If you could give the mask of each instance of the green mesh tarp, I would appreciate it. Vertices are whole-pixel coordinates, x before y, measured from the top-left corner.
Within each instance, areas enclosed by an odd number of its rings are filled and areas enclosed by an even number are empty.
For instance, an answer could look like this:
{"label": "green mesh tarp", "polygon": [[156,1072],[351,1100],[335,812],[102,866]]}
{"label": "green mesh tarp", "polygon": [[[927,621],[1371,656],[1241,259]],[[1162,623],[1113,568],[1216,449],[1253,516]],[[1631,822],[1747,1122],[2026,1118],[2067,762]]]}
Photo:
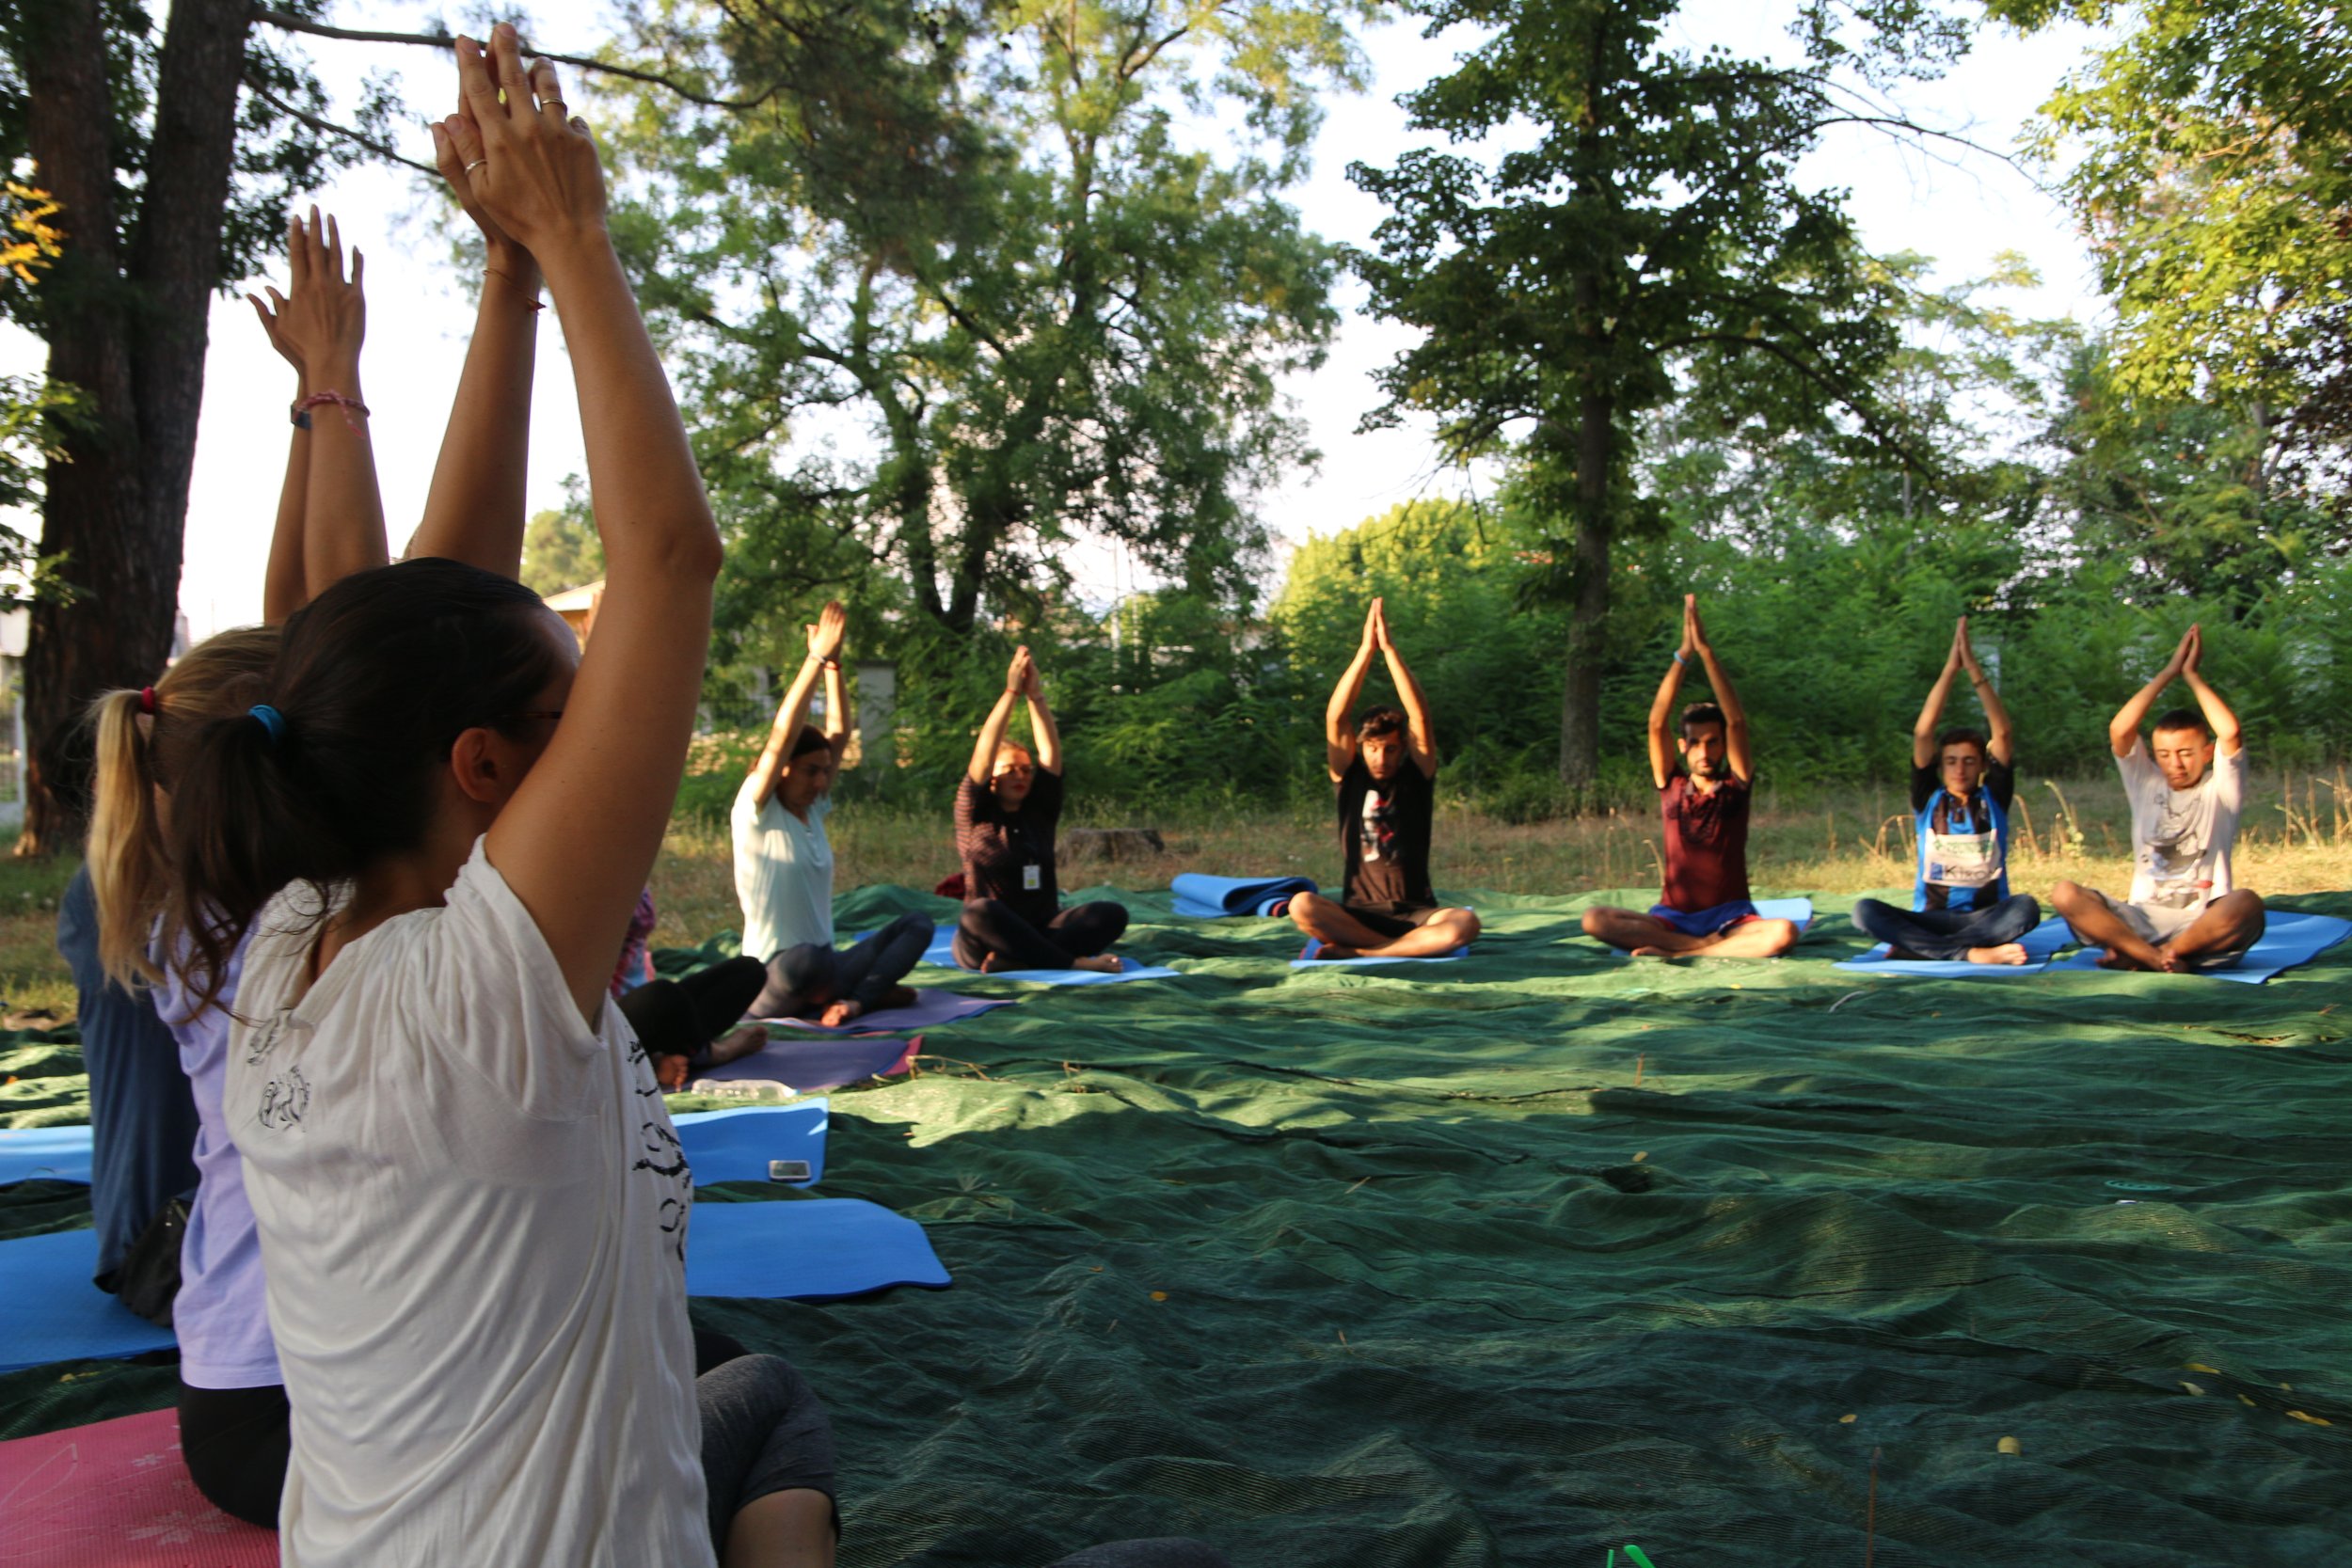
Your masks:
{"label": "green mesh tarp", "polygon": [[[836,1095],[823,1196],[868,1197],[924,1222],[957,1286],[833,1305],[698,1302],[699,1318],[800,1364],[827,1400],[842,1447],[845,1564],[1021,1564],[1117,1535],[1195,1533],[1250,1565],[1604,1564],[1609,1547],[1638,1543],[1657,1568],[1837,1562],[1882,1564],[2311,1565],[2352,1560],[2352,947],[2265,985],[2068,972],[2006,981],[1890,981],[1830,970],[1863,946],[1835,899],[1791,959],[1674,965],[1619,959],[1577,936],[1578,901],[1477,895],[1488,934],[1462,963],[1295,972],[1296,935],[1273,921],[1177,922],[1162,895],[1122,895],[1137,913],[1128,950],[1188,973],[1173,982],[1043,990],[926,969],[915,977],[1023,1001],[929,1037],[918,1078]],[[168,1401],[168,1370],[80,1366],[0,1378],[11,1435]],[[946,902],[867,889],[840,901],[843,930]],[[12,1108],[70,1105],[18,1066]],[[737,1186],[713,1200],[791,1200]],[[2352,915],[2352,898],[2292,904]]]}

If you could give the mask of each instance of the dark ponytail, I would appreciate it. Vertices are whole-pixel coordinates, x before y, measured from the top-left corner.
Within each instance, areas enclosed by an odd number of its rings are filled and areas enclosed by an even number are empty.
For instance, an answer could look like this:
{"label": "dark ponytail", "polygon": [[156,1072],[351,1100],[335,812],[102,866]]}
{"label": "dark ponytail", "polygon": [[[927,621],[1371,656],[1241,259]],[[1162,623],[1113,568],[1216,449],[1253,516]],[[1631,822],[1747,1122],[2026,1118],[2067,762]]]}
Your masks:
{"label": "dark ponytail", "polygon": [[568,634],[537,596],[514,580],[450,560],[420,559],[356,574],[335,584],[286,622],[277,666],[258,699],[279,722],[245,713],[209,724],[173,782],[168,838],[177,879],[167,921],[167,941],[183,932],[191,953],[184,980],[206,1006],[216,999],[236,945],[268,899],[294,882],[312,884],[324,911],[327,888],[423,841],[435,807],[434,779],[463,730],[501,725],[528,708],[565,664],[555,637]]}

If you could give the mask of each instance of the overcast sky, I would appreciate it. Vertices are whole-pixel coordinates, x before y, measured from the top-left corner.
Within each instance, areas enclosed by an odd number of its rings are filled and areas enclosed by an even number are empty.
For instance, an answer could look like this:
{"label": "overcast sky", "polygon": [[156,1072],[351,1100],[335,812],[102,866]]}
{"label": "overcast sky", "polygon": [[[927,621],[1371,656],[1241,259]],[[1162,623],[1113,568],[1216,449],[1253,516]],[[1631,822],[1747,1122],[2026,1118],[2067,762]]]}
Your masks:
{"label": "overcast sky", "polygon": [[[366,169],[348,174],[318,197],[369,256],[365,387],[395,550],[420,511],[472,314],[440,240],[421,222],[417,177],[405,170]],[[1799,169],[1805,183],[1849,187],[1864,242],[1877,251],[1914,250],[1938,258],[1938,282],[1982,275],[1999,251],[2022,251],[2044,277],[2042,289],[2009,301],[2036,314],[2094,317],[2101,309],[2083,245],[2058,204],[2009,163],[1947,145],[1933,157],[1850,127]],[[195,637],[259,618],[262,566],[284,454],[292,373],[270,350],[243,300],[221,300],[215,309],[181,597]],[[1324,459],[1266,499],[1266,519],[1285,540],[1336,531],[1416,496],[1461,494],[1465,478],[1437,467],[1425,439],[1412,431],[1360,437],[1354,426],[1378,398],[1370,374],[1412,340],[1407,332],[1363,316],[1361,289],[1350,282],[1341,295],[1348,316],[1324,369],[1289,385]],[[1448,67],[1461,40],[1423,40],[1413,26],[1387,25],[1366,36],[1375,81],[1367,94],[1330,100],[1311,177],[1295,195],[1307,226],[1331,239],[1367,245],[1382,209],[1344,178],[1351,158],[1386,166],[1416,142],[1393,99]],[[1902,104],[1916,119],[1994,149],[2011,150],[2026,119],[2082,55],[2093,35],[2069,27],[2023,41],[1991,31],[1945,80],[1904,89]],[[317,41],[311,52],[325,80],[349,103],[363,71],[393,71],[411,110],[401,150],[430,162],[426,118],[446,112],[454,86],[448,56],[421,49]],[[560,505],[566,476],[583,471],[571,378],[550,311],[542,338],[528,483],[532,509]],[[1679,18],[1680,42],[1785,55],[1782,7],[1697,0]],[[415,6],[339,6],[334,20],[353,26],[416,27]],[[1088,551],[1073,562],[1090,597],[1108,598],[1115,568],[1108,552]],[[0,369],[25,371],[40,363],[40,344],[13,331],[0,341]],[[600,35],[564,33],[568,21],[537,34],[549,47],[585,53]],[[582,8],[542,7],[543,14],[577,17]]]}

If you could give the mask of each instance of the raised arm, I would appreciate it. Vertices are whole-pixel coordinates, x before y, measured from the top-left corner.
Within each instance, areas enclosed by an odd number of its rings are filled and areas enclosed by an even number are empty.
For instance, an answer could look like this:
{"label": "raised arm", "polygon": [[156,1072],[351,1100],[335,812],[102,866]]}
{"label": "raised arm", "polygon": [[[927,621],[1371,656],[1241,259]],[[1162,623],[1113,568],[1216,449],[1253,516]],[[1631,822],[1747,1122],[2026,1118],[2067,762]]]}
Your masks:
{"label": "raised arm", "polygon": [[1915,768],[1931,768],[1937,764],[1936,732],[1951,687],[1961,668],[1965,636],[1965,619],[1963,615],[1955,630],[1947,658],[1937,679],[1932,685],[1915,723],[1913,755]]}
{"label": "raised arm", "polygon": [[[820,612],[819,622],[806,628],[807,652],[778,709],[766,744],[751,768],[751,777],[758,781],[756,802],[764,808],[790,757],[794,741],[805,723],[818,680],[830,670],[834,686],[839,686],[837,656],[846,629],[846,614],[840,603],[829,600]],[[833,716],[829,700],[829,724]]]}
{"label": "raised arm", "polygon": [[2193,625],[2185,641],[2181,673],[2190,688],[2208,724],[2215,734],[2217,751],[2223,755],[2235,756],[2242,751],[2242,729],[2234,712],[2201,675],[2201,630]]}
{"label": "raised arm", "polygon": [[1352,721],[1352,713],[1378,647],[1383,610],[1381,599],[1375,597],[1368,609],[1360,644],[1334,689],[1327,708],[1327,769],[1335,784],[1343,776],[1359,748]]}
{"label": "raised arm", "polygon": [[1733,774],[1744,784],[1752,779],[1752,759],[1744,710],[1731,683],[1714,654],[1695,608],[1695,595],[1685,595],[1690,639],[1704,667],[1717,705],[1724,715],[1726,762]]}
{"label": "raised arm", "polygon": [[595,630],[547,750],[488,832],[487,853],[545,935],[584,1019],[597,1017],[627,926],[666,832],[700,695],[721,546],[679,415],[606,229],[604,185],[596,150],[580,121],[569,120],[551,68],[524,72],[513,27],[500,24],[487,56],[469,39],[455,47],[466,112],[452,129],[483,206],[499,227],[540,260],[564,326],[575,372],[592,499],[609,571]]}
{"label": "raised arm", "polygon": [[2196,626],[2192,625],[2172,656],[2153,678],[2131,697],[2110,721],[2109,733],[2112,753],[2119,758],[2128,756],[2137,743],[2139,728],[2163,692],[2181,673],[2199,633]]}
{"label": "raised arm", "polygon": [[1041,673],[1032,657],[1026,664],[1023,688],[1037,750],[1036,758],[1039,768],[1058,777],[1063,773],[1063,758],[1057,727],[1044,695]]}
{"label": "raised arm", "polygon": [[846,752],[851,730],[851,723],[848,686],[836,645],[834,654],[825,660],[826,718],[823,729],[837,766]]}
{"label": "raised arm", "polygon": [[[303,550],[303,530],[309,479],[310,437],[305,423],[292,423],[288,458],[265,569],[263,592],[263,623],[279,625],[307,600]],[[264,286],[268,303],[258,294],[246,295],[273,348],[296,370],[296,388],[289,406],[298,409],[310,388],[299,346],[279,326],[288,300],[274,288]],[[290,218],[287,234],[289,249],[302,242],[300,220]]]}
{"label": "raised arm", "polygon": [[985,786],[991,780],[996,752],[1003,740],[1015,704],[1024,694],[1032,662],[1027,648],[1024,646],[1017,649],[1009,668],[1005,687],[979,731],[967,768],[967,778]]}
{"label": "raised arm", "polygon": [[1438,760],[1425,696],[1390,634],[1381,601],[1375,600],[1374,613],[1377,639],[1389,673],[1403,701],[1407,721],[1407,748],[1412,760],[1425,778],[1435,775]]}
{"label": "raised arm", "polygon": [[1991,681],[1977,659],[1967,634],[1966,616],[1960,621],[1957,648],[1987,720],[1988,729],[1987,752],[1989,756],[2008,767],[2013,760],[2013,733],[2011,721]]}
{"label": "raised arm", "polygon": [[1662,790],[1671,777],[1675,767],[1674,713],[1688,663],[1694,651],[1692,597],[1686,595],[1681,641],[1662,676],[1649,714],[1647,728],[1647,742],[1655,786]]}
{"label": "raised arm", "polygon": [[485,236],[485,261],[476,321],[419,526],[407,546],[408,556],[456,559],[508,578],[518,578],[525,522],[526,461],[542,279],[538,264],[528,249],[515,243],[484,211],[446,122],[433,125],[437,165],[460,205]]}
{"label": "raised arm", "polygon": [[[337,222],[311,208],[307,222],[298,220],[289,230],[289,293],[274,298],[273,339],[303,368],[305,389],[294,404],[298,422],[308,426],[299,544],[274,540],[267,598],[290,598],[287,614],[347,575],[387,563],[389,553],[367,411],[362,399],[359,361],[365,332],[362,256],[354,250],[347,277]],[[298,559],[301,576],[298,587],[290,569]],[[280,521],[288,521],[290,510],[281,497]]]}

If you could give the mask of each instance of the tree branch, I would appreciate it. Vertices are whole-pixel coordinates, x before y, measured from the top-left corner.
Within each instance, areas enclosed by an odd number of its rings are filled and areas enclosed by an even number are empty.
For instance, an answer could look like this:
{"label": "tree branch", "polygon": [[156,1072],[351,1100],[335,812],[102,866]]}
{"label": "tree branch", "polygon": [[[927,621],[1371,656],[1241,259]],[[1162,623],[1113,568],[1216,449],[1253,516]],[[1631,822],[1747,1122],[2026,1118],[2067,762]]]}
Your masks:
{"label": "tree branch", "polygon": [[376,140],[358,129],[332,122],[291,103],[246,79],[242,83],[244,89],[283,115],[315,131],[345,139],[378,156],[402,165],[437,180],[440,176],[437,167],[401,154],[389,145]]}
{"label": "tree branch", "polygon": [[[742,110],[759,106],[775,96],[773,87],[743,100],[719,99],[697,92],[672,76],[588,57],[533,49],[526,40],[523,46],[525,54],[558,64],[659,87],[700,106],[728,110]],[[253,12],[254,21],[286,31],[342,41],[393,43],[453,51],[456,36],[445,33],[426,34],[335,27],[293,14],[257,6]]]}

